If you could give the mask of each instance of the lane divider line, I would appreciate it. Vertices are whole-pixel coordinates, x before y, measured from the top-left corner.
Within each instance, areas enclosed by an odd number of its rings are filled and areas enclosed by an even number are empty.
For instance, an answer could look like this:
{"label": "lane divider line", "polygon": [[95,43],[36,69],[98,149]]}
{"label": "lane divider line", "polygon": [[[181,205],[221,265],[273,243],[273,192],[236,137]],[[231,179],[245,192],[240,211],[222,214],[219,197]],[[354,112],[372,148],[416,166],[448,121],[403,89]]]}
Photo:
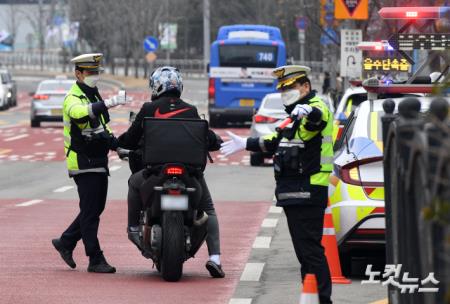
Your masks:
{"label": "lane divider line", "polygon": [[252,302],[252,298],[231,298],[228,304],[251,304]]}
{"label": "lane divider line", "polygon": [[266,249],[270,248],[272,237],[266,236],[257,236],[253,244],[252,248],[259,249]]}
{"label": "lane divider line", "polygon": [[29,136],[29,134],[23,134],[19,135],[12,137],[4,139],[5,143],[6,142],[12,141],[24,138]]}
{"label": "lane divider line", "polygon": [[271,206],[269,210],[269,213],[277,214],[281,214],[283,210],[283,208],[282,207],[272,206]]}
{"label": "lane divider line", "polygon": [[17,204],[14,206],[21,207],[25,207],[41,203],[42,201],[43,203],[43,200],[37,199],[33,200],[32,200]]}
{"label": "lane divider line", "polygon": [[273,228],[277,226],[278,220],[278,219],[269,218],[265,218],[262,223],[261,227],[266,228]]}
{"label": "lane divider line", "polygon": [[265,263],[247,263],[245,266],[244,270],[240,278],[240,281],[259,281],[263,270],[265,265]]}
{"label": "lane divider line", "polygon": [[65,186],[58,188],[52,191],[55,193],[60,193],[65,192],[75,187],[73,186]]}

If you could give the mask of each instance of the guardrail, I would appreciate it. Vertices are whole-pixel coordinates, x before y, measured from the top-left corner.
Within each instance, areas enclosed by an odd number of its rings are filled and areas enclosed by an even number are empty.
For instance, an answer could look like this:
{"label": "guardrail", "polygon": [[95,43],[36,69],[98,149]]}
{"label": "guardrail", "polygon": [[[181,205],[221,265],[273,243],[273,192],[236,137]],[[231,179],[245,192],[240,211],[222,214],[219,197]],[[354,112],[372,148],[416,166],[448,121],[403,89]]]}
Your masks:
{"label": "guardrail", "polygon": [[382,117],[384,154],[385,201],[386,219],[386,264],[402,265],[402,271],[409,272],[409,278],[419,278],[419,282],[433,272],[435,279],[441,282],[436,286],[432,284],[425,287],[438,287],[439,291],[435,293],[421,293],[416,290],[414,293],[400,293],[399,287],[388,286],[389,303],[409,304],[438,303],[449,303],[450,281],[450,142],[450,120],[448,116],[449,104],[445,98],[434,99],[427,114],[420,114],[421,103],[415,98],[407,98],[398,105],[399,115],[393,115],[395,104],[392,100],[386,100],[383,105],[386,114]]}
{"label": "guardrail", "polygon": [[[205,63],[203,59],[167,59],[159,58],[152,63],[148,63],[145,59],[141,58],[137,60],[129,59],[127,64],[127,59],[123,58],[113,58],[112,61],[105,63],[105,72],[111,74],[119,76],[130,76],[147,78],[148,74],[155,68],[162,66],[170,65],[178,67],[185,76],[192,77],[206,77]],[[70,62],[70,56],[59,51],[46,51],[41,53],[34,50],[27,52],[22,51],[10,52],[0,52],[0,65],[19,70],[41,70],[41,62],[42,64],[42,69],[46,71],[51,71],[66,72],[72,69]],[[291,64],[300,64],[310,66],[312,70],[313,77],[318,80],[320,75],[324,70],[323,63],[318,61],[308,61],[302,62],[296,61]]]}

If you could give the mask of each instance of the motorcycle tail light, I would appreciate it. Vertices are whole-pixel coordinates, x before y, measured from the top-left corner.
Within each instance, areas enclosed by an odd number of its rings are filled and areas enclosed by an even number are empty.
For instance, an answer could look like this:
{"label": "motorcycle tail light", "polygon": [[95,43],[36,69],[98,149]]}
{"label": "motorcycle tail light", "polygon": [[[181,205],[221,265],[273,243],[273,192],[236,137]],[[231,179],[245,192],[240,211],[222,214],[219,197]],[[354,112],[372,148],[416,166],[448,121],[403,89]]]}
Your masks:
{"label": "motorcycle tail light", "polygon": [[177,166],[170,166],[165,169],[165,174],[168,175],[183,175],[184,172],[184,168]]}

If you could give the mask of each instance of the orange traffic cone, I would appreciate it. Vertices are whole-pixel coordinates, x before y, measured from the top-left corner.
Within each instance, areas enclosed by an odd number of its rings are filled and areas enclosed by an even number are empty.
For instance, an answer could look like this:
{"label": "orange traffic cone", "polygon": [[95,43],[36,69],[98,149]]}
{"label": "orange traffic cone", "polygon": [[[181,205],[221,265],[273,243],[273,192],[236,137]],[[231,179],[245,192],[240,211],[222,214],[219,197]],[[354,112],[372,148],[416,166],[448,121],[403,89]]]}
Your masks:
{"label": "orange traffic cone", "polygon": [[303,288],[299,303],[300,304],[319,304],[319,298],[318,293],[317,282],[316,278],[314,274],[306,274],[303,284]]}
{"label": "orange traffic cone", "polygon": [[324,217],[324,224],[322,241],[322,245],[325,249],[325,253],[329,267],[332,281],[332,283],[339,284],[350,284],[351,280],[347,279],[342,275],[336,237],[335,232],[332,216],[331,209],[328,201],[328,206],[326,209]]}

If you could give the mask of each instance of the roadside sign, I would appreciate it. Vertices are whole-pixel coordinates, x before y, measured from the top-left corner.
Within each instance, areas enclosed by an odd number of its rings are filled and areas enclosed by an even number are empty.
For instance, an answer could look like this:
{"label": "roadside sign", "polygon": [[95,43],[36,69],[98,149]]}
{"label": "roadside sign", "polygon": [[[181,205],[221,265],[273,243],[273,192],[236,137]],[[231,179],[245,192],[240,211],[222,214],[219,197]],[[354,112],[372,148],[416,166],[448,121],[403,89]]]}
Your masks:
{"label": "roadside sign", "polygon": [[401,58],[397,58],[381,57],[379,58],[375,57],[365,57],[363,63],[363,71],[373,71],[394,72],[392,71],[401,72],[406,72],[410,71],[411,66],[409,62],[405,59]]}
{"label": "roadside sign", "polygon": [[438,50],[442,51],[450,49],[450,33],[436,34],[400,34],[396,33],[389,39],[389,43],[394,49],[403,51],[420,50]]}
{"label": "roadside sign", "polygon": [[153,52],[149,52],[145,57],[148,63],[154,62],[155,61],[157,57],[155,53]]}
{"label": "roadside sign", "polygon": [[361,78],[362,74],[362,51],[358,49],[358,45],[362,40],[362,30],[341,30],[341,58],[340,75],[346,77],[357,78]]}
{"label": "roadside sign", "polygon": [[338,40],[337,34],[336,32],[333,28],[329,27],[328,27],[323,30],[329,35],[327,35],[324,33],[321,34],[320,43],[323,45],[328,45],[333,43],[333,41],[329,36],[333,37],[337,42]]}
{"label": "roadside sign", "polygon": [[307,19],[304,17],[297,17],[295,22],[295,26],[296,24],[297,29],[301,30],[305,30],[307,26]]}
{"label": "roadside sign", "polygon": [[177,48],[177,24],[175,23],[160,23],[158,26],[160,35],[161,47],[162,49],[169,50],[173,50]]}
{"label": "roadside sign", "polygon": [[152,36],[148,36],[144,39],[143,46],[145,51],[148,52],[152,52],[156,51],[159,45],[158,39]]}
{"label": "roadside sign", "polygon": [[335,19],[351,19],[368,20],[368,0],[335,0]]}

